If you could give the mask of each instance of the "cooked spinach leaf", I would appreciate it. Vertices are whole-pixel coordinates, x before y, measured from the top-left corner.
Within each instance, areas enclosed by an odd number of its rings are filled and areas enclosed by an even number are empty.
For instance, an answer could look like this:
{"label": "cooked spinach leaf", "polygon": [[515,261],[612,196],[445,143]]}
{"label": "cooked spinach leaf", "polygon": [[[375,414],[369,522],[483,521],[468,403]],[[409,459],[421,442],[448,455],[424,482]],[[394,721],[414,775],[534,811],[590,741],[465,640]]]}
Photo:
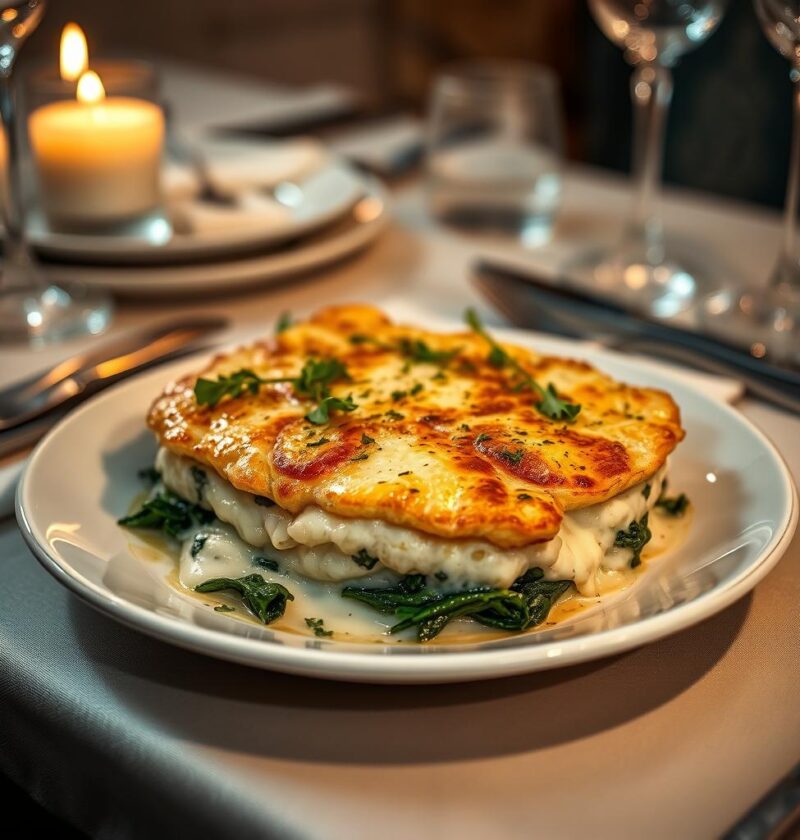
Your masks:
{"label": "cooked spinach leaf", "polygon": [[197,523],[206,524],[214,518],[214,514],[169,492],[165,491],[144,502],[138,511],[117,521],[119,525],[131,528],[162,530],[170,536],[177,537]]}
{"label": "cooked spinach leaf", "polygon": [[195,591],[204,593],[227,590],[233,590],[239,593],[245,606],[264,623],[269,624],[284,615],[288,600],[294,600],[294,596],[285,587],[280,584],[265,581],[260,574],[252,574],[239,578],[218,578],[209,580],[195,587]]}
{"label": "cooked spinach leaf", "polygon": [[646,513],[638,522],[632,521],[626,531],[619,530],[616,535],[614,545],[621,548],[628,548],[632,550],[633,554],[630,564],[630,568],[635,568],[641,564],[641,553],[645,546],[651,539],[652,533],[648,526],[648,514]]}
{"label": "cooked spinach leaf", "polygon": [[190,471],[194,483],[197,499],[195,500],[199,503],[203,501],[204,492],[205,488],[209,481],[208,476],[204,470],[192,464]]}
{"label": "cooked spinach leaf", "polygon": [[280,568],[279,564],[275,559],[262,556],[259,555],[253,558],[253,564],[259,567],[267,569],[271,571],[278,572]]}
{"label": "cooked spinach leaf", "polygon": [[656,506],[663,509],[667,513],[672,516],[682,516],[685,512],[689,504],[689,500],[686,494],[682,493],[674,497],[666,497],[663,493],[656,502]]}
{"label": "cooked spinach leaf", "polygon": [[448,594],[427,589],[423,575],[407,576],[395,586],[387,588],[345,587],[341,596],[360,601],[383,613],[393,614],[400,619],[390,630],[393,634],[416,625],[418,641],[430,641],[454,618],[468,616],[485,625],[508,631],[526,630],[543,622],[558,599],[571,585],[571,581],[544,581],[542,569],[532,569],[516,580],[510,589],[473,589]]}
{"label": "cooked spinach leaf", "polygon": [[367,569],[372,569],[378,562],[378,558],[371,556],[365,549],[361,549],[357,554],[352,555],[351,559],[358,565]]}

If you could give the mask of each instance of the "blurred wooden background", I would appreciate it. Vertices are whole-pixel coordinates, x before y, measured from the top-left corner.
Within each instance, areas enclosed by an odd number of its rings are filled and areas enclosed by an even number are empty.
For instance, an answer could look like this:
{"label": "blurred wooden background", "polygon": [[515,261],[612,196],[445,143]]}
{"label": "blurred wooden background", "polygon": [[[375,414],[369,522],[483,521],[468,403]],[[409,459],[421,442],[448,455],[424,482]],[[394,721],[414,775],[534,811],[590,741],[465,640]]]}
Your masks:
{"label": "blurred wooden background", "polygon": [[[340,82],[359,90],[372,107],[406,107],[423,112],[431,80],[442,66],[465,59],[508,58],[543,63],[555,69],[561,81],[568,128],[568,152],[571,159],[627,170],[630,141],[629,73],[619,50],[606,41],[592,21],[584,0],[224,0],[137,0],[123,4],[98,0],[72,0],[68,3],[51,2],[43,26],[25,49],[24,63],[55,62],[59,32],[64,23],[73,19],[85,28],[95,57],[123,52],[166,56],[255,75],[266,79],[301,84],[323,80]],[[791,119],[791,90],[787,63],[771,49],[759,29],[750,0],[730,0],[729,11],[718,32],[697,51],[686,56],[675,72],[675,90],[665,166],[667,181],[776,206],[783,202]]]}

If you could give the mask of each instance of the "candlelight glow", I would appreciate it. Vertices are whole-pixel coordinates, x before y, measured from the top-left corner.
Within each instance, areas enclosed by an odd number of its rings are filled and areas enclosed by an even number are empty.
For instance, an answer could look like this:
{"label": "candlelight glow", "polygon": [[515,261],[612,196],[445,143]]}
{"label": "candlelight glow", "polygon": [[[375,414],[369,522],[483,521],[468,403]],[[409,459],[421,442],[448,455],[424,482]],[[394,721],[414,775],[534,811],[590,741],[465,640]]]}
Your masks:
{"label": "candlelight glow", "polygon": [[80,102],[88,104],[93,104],[103,100],[105,97],[105,91],[99,76],[93,71],[87,71],[81,75],[77,87],[77,98]]}
{"label": "candlelight glow", "polygon": [[62,79],[66,81],[74,81],[80,78],[88,68],[88,51],[86,39],[80,27],[74,23],[69,23],[63,28],[60,44],[60,74]]}

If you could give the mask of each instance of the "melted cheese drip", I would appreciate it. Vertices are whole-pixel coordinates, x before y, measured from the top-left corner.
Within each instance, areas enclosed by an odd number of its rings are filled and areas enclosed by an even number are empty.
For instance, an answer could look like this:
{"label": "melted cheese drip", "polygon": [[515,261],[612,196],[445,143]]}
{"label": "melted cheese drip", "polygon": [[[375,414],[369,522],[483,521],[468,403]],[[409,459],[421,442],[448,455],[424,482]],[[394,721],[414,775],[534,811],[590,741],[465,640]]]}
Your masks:
{"label": "melted cheese drip", "polygon": [[[549,580],[573,580],[580,595],[594,596],[619,583],[619,577],[628,572],[632,550],[613,547],[616,533],[642,518],[654,505],[660,495],[667,466],[663,466],[648,482],[651,491],[645,499],[644,484],[633,487],[609,501],[566,514],[558,534],[552,540],[515,549],[503,549],[484,540],[449,540],[378,520],[340,517],[312,505],[296,516],[276,506],[261,506],[252,495],[235,489],[214,471],[162,448],[155,463],[165,485],[178,495],[212,510],[222,522],[229,523],[248,546],[227,549],[235,532],[222,526],[206,526],[209,538],[196,557],[191,556],[192,540],[185,543],[181,563],[181,582],[190,587],[210,577],[229,576],[228,572],[201,572],[201,566],[214,566],[225,554],[238,575],[252,572],[253,548],[271,547],[296,573],[320,581],[341,581],[380,573],[383,567],[399,574],[445,575],[448,589],[469,586],[506,587],[529,568],[541,567]],[[352,559],[362,549],[381,561],[371,571]]]}

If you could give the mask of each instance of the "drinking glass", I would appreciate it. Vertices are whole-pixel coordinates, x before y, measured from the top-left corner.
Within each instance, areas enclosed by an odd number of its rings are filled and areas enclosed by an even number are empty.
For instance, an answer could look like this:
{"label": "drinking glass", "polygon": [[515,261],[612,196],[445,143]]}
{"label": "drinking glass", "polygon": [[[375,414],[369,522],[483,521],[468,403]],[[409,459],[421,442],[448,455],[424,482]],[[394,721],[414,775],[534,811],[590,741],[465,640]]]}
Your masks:
{"label": "drinking glass", "polygon": [[790,78],[793,84],[793,121],[788,180],[785,204],[782,245],[767,285],[735,290],[722,290],[709,297],[702,311],[704,326],[709,330],[747,347],[754,356],[771,358],[778,362],[800,365],[800,249],[798,245],[797,217],[800,194],[800,0],[754,0],[755,9],[763,31],[775,49],[790,61]]}
{"label": "drinking glass", "polygon": [[445,222],[464,227],[497,229],[517,235],[526,245],[539,245],[549,240],[555,214],[560,203],[563,135],[559,89],[555,75],[545,68],[527,64],[485,62],[463,65],[443,74],[435,82],[431,97],[427,149],[427,186],[429,205],[433,215]]}
{"label": "drinking glass", "polygon": [[5,176],[0,193],[0,208],[5,229],[3,243],[4,260],[0,277],[0,342],[25,341],[40,342],[59,339],[78,334],[99,332],[107,325],[111,310],[108,299],[75,286],[64,288],[43,280],[26,240],[23,195],[20,176],[21,165],[16,105],[12,77],[19,49],[38,25],[45,11],[45,0],[0,0],[0,115],[2,119],[4,160],[0,160],[0,166]]}
{"label": "drinking glass", "polygon": [[658,203],[662,168],[665,127],[672,93],[672,68],[683,54],[704,42],[719,25],[728,0],[589,0],[590,10],[603,33],[625,51],[625,58],[634,67],[630,85],[634,114],[633,170],[636,194],[631,214],[620,241],[613,248],[582,257],[570,270],[593,284],[619,295],[638,308],[646,309],[658,316],[667,317],[684,309],[695,300],[705,281],[698,266],[691,265],[691,259],[666,246]]}

